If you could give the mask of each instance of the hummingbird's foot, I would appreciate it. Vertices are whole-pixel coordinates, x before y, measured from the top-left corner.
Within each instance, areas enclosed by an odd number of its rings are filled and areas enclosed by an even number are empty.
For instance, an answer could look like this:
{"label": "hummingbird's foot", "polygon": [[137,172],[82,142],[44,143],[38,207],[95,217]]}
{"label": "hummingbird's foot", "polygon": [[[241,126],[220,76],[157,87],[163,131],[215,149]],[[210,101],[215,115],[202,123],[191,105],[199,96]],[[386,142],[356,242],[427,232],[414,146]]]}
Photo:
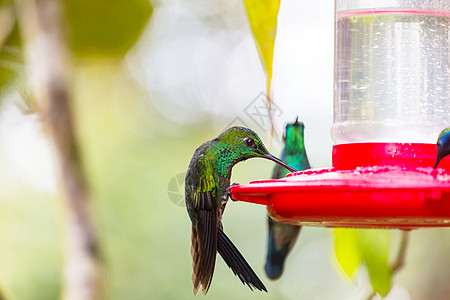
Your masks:
{"label": "hummingbird's foot", "polygon": [[227,189],[227,195],[232,201],[236,201],[238,200],[234,199],[233,198],[230,191],[231,187],[238,185],[240,184],[238,183],[234,182],[236,183],[231,184]]}

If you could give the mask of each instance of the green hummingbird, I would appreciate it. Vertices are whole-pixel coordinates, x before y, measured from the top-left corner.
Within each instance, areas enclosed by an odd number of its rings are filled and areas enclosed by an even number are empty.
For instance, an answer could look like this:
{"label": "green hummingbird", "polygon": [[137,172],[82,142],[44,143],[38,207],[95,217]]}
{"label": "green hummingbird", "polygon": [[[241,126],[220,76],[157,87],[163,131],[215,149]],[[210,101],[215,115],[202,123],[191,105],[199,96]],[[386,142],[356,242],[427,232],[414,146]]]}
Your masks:
{"label": "green hummingbird", "polygon": [[[268,242],[266,262],[265,267],[266,275],[273,280],[277,279],[281,276],[286,258],[296,241],[301,229],[299,226],[277,223],[268,215]],[[285,145],[281,158],[284,162],[299,170],[309,169],[310,165],[307,156],[304,144],[304,124],[298,121],[298,116],[294,123],[288,123],[285,128],[285,132],[283,138]],[[285,170],[277,165],[274,169],[272,178],[276,179],[285,177],[287,173]]]}
{"label": "green hummingbird", "polygon": [[263,284],[231,241],[223,231],[222,218],[229,195],[230,178],[233,166],[239,162],[255,157],[265,158],[273,161],[292,171],[296,170],[270,154],[256,133],[248,128],[240,127],[233,127],[220,134],[217,138],[206,142],[196,149],[189,165],[185,180],[185,200],[188,213],[192,223],[191,250],[193,271],[192,276],[194,294],[196,295],[202,286],[203,295],[207,293],[211,283],[215,265],[217,251],[239,279],[250,288],[267,291]]}
{"label": "green hummingbird", "polygon": [[442,131],[439,136],[437,142],[437,157],[436,162],[434,168],[437,168],[438,165],[441,160],[445,157],[450,154],[450,128],[447,128]]}

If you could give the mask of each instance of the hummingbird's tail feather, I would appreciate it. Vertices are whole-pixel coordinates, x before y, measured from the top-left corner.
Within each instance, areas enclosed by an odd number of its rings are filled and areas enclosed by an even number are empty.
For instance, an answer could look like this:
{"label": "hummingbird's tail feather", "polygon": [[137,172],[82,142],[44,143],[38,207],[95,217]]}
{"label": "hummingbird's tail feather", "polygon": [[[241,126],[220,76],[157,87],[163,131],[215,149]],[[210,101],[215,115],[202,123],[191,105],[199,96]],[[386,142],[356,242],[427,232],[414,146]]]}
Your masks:
{"label": "hummingbird's tail feather", "polygon": [[[217,246],[217,210],[213,209],[211,210],[200,210],[198,216],[197,224],[192,226],[191,250],[193,271],[192,274],[192,280],[194,288],[193,290],[195,295],[197,294],[201,285],[204,296],[207,293],[211,283],[214,271],[216,258]],[[199,234],[201,231],[202,235]]]}
{"label": "hummingbird's tail feather", "polygon": [[234,273],[243,283],[248,285],[251,291],[253,287],[261,291],[268,291],[264,285],[257,276],[239,251],[225,234],[220,227],[218,230],[218,235],[217,250],[224,260],[227,265],[231,268]]}

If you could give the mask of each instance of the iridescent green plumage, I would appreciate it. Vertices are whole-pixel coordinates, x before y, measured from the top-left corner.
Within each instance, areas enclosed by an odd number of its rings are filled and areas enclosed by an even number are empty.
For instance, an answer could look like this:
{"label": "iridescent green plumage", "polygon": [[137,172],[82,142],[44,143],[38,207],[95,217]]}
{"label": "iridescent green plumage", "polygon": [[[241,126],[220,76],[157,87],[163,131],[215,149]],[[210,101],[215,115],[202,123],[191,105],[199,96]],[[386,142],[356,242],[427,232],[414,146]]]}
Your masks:
{"label": "iridescent green plumage", "polygon": [[[283,271],[284,263],[287,256],[294,245],[300,232],[301,227],[299,226],[277,223],[268,216],[268,225],[269,229],[268,236],[268,244],[265,270],[268,277],[272,279],[276,279],[280,277]],[[304,125],[296,119],[295,123],[287,124],[284,136],[285,146],[281,158],[284,162],[299,170],[309,169],[310,165],[306,153],[304,142]],[[276,179],[285,177],[289,173],[275,165],[272,178]]]}
{"label": "iridescent green plumage", "polygon": [[436,162],[434,168],[437,168],[438,165],[441,160],[445,157],[450,154],[450,128],[447,128],[442,131],[439,136],[437,142],[437,153],[438,151]]}
{"label": "iridescent green plumage", "polygon": [[266,291],[265,287],[236,248],[224,233],[221,220],[228,198],[228,189],[230,181],[232,167],[238,162],[255,157],[270,159],[293,171],[295,170],[270,154],[256,133],[245,127],[232,127],[216,138],[201,145],[195,152],[191,160],[185,179],[185,198],[187,210],[192,223],[192,236],[191,251],[193,262],[193,268],[192,279],[194,287],[194,294],[197,294],[201,286],[204,294],[206,294],[210,286],[215,266],[216,252],[220,254],[226,263],[240,279],[244,283],[251,287]]}

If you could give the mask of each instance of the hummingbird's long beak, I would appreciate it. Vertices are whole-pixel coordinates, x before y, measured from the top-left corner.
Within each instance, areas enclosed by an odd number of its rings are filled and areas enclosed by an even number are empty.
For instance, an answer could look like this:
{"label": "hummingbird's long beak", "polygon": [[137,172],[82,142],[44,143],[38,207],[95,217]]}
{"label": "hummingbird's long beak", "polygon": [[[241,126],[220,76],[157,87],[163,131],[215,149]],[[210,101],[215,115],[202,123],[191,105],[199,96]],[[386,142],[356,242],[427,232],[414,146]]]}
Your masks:
{"label": "hummingbird's long beak", "polygon": [[438,152],[438,154],[434,168],[435,169],[436,169],[440,162],[445,156],[446,155],[441,155],[443,154]]}
{"label": "hummingbird's long beak", "polygon": [[435,169],[436,169],[441,159],[438,157],[435,163],[434,168]]}
{"label": "hummingbird's long beak", "polygon": [[282,166],[291,172],[296,172],[297,170],[289,165],[285,163],[281,160],[271,154],[265,154],[264,157],[265,158],[273,161]]}

